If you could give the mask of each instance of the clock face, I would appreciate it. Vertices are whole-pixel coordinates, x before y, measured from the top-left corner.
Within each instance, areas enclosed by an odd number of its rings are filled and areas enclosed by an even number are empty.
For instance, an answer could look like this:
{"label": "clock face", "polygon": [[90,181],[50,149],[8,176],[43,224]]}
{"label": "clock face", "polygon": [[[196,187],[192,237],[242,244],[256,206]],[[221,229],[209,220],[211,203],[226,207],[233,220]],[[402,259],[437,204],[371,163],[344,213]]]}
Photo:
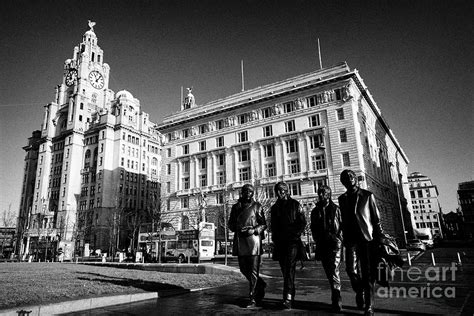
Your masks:
{"label": "clock face", "polygon": [[88,78],[92,86],[97,89],[102,89],[104,86],[104,79],[101,73],[97,71],[94,70],[89,73],[89,77]]}
{"label": "clock face", "polygon": [[73,85],[77,77],[77,71],[76,69],[73,69],[69,70],[66,76],[65,81],[66,85],[69,86]]}

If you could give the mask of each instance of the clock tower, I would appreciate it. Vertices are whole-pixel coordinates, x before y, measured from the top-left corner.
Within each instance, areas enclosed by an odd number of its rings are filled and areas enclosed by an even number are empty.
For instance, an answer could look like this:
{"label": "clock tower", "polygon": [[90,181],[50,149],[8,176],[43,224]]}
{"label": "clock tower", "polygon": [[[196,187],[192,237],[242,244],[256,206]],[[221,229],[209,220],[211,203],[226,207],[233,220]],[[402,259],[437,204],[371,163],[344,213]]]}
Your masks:
{"label": "clock tower", "polygon": [[[37,220],[37,226],[45,226],[50,225],[59,230],[55,232],[61,237],[61,246],[71,250],[75,246],[64,242],[71,242],[73,234],[73,227],[78,207],[78,197],[81,192],[81,182],[85,172],[95,173],[96,168],[85,168],[88,164],[85,144],[94,143],[97,147],[97,136],[90,136],[97,128],[100,118],[108,115],[115,94],[108,88],[110,68],[104,61],[104,52],[98,45],[97,37],[94,31],[95,22],[89,21],[89,29],[84,34],[80,43],[74,49],[72,58],[65,61],[62,83],[57,86],[54,101],[46,105],[41,132],[41,140],[39,146],[38,157],[41,162],[35,188],[35,198],[32,212]],[[95,163],[98,155],[93,155],[93,159]]]}
{"label": "clock tower", "polygon": [[94,30],[95,22],[89,21],[89,30],[85,32],[82,38],[82,42],[74,48],[73,59],[67,59],[64,64],[64,70],[63,83],[58,87],[57,102],[60,106],[67,104],[67,119],[66,128],[78,131],[83,131],[87,129],[89,124],[92,120],[92,114],[96,112],[101,112],[108,109],[110,105],[110,101],[113,97],[113,92],[108,88],[110,68],[108,64],[104,62],[104,54],[102,49],[98,45],[98,40]]}

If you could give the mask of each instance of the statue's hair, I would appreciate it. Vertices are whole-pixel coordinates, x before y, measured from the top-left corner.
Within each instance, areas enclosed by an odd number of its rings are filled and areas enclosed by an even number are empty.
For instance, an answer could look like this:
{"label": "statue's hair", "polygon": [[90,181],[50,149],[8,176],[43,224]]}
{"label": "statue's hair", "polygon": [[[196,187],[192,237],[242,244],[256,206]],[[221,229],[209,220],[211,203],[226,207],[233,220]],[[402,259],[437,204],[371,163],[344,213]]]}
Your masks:
{"label": "statue's hair", "polygon": [[253,190],[254,190],[254,186],[251,184],[246,184],[241,188],[242,192],[244,189],[251,188]]}
{"label": "statue's hair", "polygon": [[353,177],[357,179],[356,173],[352,170],[348,169],[343,170],[340,176],[340,180],[341,179],[346,176],[352,175]]}
{"label": "statue's hair", "polygon": [[[281,187],[286,189],[287,192],[288,190],[288,185],[284,182],[279,182],[275,184],[274,189],[276,195],[279,187],[280,188]],[[289,193],[288,194],[289,196]]]}

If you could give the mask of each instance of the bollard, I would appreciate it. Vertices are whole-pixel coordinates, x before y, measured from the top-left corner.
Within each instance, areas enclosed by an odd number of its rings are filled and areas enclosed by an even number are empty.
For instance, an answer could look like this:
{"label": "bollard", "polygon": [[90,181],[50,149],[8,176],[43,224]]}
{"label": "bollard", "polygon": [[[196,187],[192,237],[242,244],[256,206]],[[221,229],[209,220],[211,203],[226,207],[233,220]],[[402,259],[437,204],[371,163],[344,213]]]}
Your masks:
{"label": "bollard", "polygon": [[435,254],[431,253],[432,263],[433,266],[436,266],[435,257],[434,259],[434,255]]}
{"label": "bollard", "polygon": [[409,266],[413,265],[411,263],[411,257],[409,252],[408,251],[407,256]]}
{"label": "bollard", "polygon": [[76,260],[75,262],[77,265],[78,261],[78,257],[76,257]]}

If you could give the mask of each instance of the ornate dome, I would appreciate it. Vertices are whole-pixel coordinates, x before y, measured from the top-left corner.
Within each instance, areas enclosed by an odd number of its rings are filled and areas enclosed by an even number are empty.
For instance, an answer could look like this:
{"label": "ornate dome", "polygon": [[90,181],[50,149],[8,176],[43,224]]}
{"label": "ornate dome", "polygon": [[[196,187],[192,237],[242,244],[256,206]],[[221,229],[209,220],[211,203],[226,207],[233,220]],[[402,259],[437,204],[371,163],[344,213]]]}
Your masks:
{"label": "ornate dome", "polygon": [[115,98],[118,99],[123,98],[127,99],[132,100],[134,99],[132,94],[126,90],[120,90],[122,91],[118,91],[115,95]]}

